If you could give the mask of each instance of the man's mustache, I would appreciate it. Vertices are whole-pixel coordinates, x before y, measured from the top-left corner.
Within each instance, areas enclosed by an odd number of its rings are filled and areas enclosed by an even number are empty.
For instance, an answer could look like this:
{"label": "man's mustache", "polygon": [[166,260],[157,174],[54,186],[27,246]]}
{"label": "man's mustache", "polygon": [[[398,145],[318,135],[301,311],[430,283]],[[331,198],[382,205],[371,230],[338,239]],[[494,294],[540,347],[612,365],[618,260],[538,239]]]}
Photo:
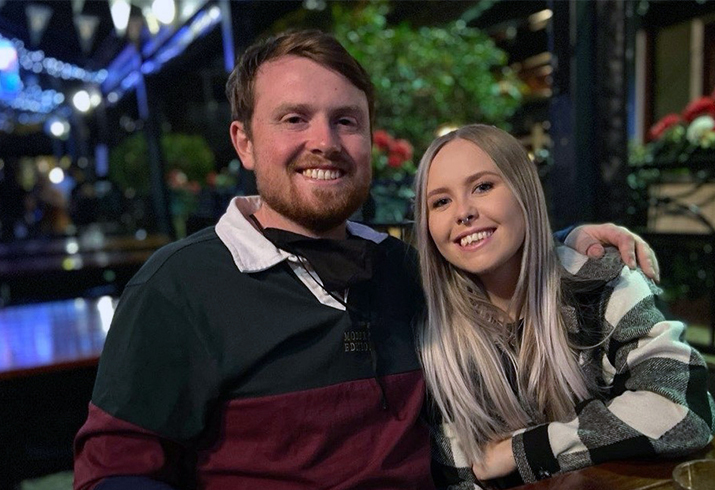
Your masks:
{"label": "man's mustache", "polygon": [[343,171],[347,173],[355,166],[354,161],[347,155],[343,153],[335,154],[335,155],[327,158],[311,154],[306,155],[302,155],[293,160],[289,165],[290,170],[303,170],[307,168],[323,168],[329,166]]}

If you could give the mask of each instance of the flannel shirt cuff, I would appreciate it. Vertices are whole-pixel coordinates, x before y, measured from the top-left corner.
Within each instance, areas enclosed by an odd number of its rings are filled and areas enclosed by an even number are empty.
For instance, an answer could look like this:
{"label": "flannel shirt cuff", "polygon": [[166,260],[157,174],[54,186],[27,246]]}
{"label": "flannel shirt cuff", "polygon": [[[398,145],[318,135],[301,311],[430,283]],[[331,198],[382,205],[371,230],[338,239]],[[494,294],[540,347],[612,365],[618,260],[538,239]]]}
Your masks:
{"label": "flannel shirt cuff", "polygon": [[537,481],[543,479],[548,478],[560,472],[560,467],[558,462],[551,450],[548,433],[548,424],[544,424],[530,429],[515,435],[512,438],[512,449],[519,474],[526,483]]}

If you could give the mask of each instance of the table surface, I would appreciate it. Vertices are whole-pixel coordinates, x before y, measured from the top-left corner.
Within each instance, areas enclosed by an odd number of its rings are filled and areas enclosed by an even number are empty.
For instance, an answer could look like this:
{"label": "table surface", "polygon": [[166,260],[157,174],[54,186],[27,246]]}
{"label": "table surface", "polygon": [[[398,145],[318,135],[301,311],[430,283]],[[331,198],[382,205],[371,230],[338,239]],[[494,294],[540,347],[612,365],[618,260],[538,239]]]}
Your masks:
{"label": "table surface", "polygon": [[[517,487],[512,490],[671,490],[675,489],[672,478],[672,471],[679,464],[683,462],[698,459],[715,459],[715,449],[711,443],[704,449],[685,458],[675,459],[658,459],[615,461],[598,465],[567,473],[534,483]],[[711,487],[715,490],[715,481]]]}
{"label": "table surface", "polygon": [[142,239],[124,236],[100,236],[78,239],[73,237],[47,240],[32,240],[0,244],[0,277],[6,278],[41,273],[47,271],[70,271],[85,268],[103,268],[125,264],[134,264],[141,265],[158,248],[171,242],[168,237],[161,235],[150,235]]}
{"label": "table surface", "polygon": [[0,379],[4,379],[94,364],[98,361],[116,304],[116,299],[107,296],[95,299],[75,299],[0,308]]}

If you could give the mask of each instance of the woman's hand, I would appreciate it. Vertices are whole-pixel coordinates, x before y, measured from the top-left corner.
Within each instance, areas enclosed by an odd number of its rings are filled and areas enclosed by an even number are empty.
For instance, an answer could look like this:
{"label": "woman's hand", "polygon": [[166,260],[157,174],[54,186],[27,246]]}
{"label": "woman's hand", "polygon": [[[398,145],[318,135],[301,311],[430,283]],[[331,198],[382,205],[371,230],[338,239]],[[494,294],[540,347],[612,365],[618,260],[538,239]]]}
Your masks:
{"label": "woman's hand", "polygon": [[475,463],[472,467],[474,473],[478,480],[488,480],[505,476],[516,470],[516,465],[512,449],[511,438],[497,442],[493,442],[487,445],[485,449],[483,458],[481,462]]}

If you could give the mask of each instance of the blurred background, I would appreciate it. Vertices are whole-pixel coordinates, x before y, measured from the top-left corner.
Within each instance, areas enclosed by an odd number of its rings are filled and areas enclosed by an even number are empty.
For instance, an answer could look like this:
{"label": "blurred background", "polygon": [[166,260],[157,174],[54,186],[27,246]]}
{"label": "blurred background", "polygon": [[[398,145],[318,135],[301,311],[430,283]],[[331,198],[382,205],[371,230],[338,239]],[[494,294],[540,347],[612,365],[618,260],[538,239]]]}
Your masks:
{"label": "blurred background", "polygon": [[116,301],[127,281],[156,248],[216,222],[233,196],[256,193],[253,175],[242,168],[229,140],[230,108],[223,89],[236,57],[257,38],[288,29],[317,28],[333,33],[368,70],[377,89],[372,196],[354,218],[409,240],[413,174],[422,152],[435,136],[465,123],[486,122],[507,129],[521,140],[540,169],[555,228],[583,222],[613,221],[641,233],[655,248],[661,263],[664,311],[689,322],[688,338],[706,354],[714,354],[715,128],[715,0],[400,1],[100,0],[0,0],[0,488],[70,488],[71,439],[85,418],[97,361]]}

